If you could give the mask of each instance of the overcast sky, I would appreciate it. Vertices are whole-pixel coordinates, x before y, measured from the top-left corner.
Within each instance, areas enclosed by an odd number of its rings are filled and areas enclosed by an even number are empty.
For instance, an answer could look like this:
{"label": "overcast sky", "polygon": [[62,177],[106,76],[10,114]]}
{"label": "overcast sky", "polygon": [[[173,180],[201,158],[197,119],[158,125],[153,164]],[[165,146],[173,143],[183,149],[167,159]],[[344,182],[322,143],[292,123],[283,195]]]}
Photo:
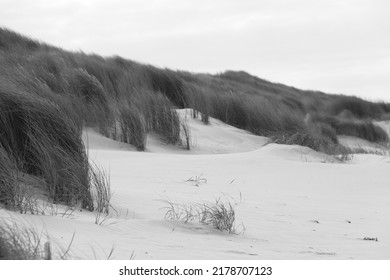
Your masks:
{"label": "overcast sky", "polygon": [[214,73],[226,70],[243,70],[262,78],[304,89],[314,89],[332,93],[341,93],[361,96],[371,100],[390,100],[390,0],[327,0],[323,1],[307,0],[124,0],[59,0],[0,0],[0,25],[60,47],[71,50],[81,50],[106,56],[115,55],[158,66],[190,71]]}

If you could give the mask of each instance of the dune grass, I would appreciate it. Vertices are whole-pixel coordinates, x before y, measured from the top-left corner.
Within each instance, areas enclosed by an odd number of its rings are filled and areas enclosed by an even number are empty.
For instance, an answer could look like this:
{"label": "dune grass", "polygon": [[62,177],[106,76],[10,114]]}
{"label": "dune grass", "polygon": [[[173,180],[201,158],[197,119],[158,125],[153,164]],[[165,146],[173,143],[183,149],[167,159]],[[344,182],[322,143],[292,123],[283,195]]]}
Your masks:
{"label": "dune grass", "polygon": [[15,164],[12,159],[10,159],[7,153],[0,146],[0,204],[4,205],[6,208],[10,208],[15,204],[14,199],[16,190],[18,186],[18,181],[16,177],[16,168]]}
{"label": "dune grass", "polygon": [[236,233],[235,218],[235,212],[233,207],[230,202],[223,202],[220,197],[213,203],[185,204],[180,205],[169,201],[166,202],[170,205],[166,207],[165,219],[175,221],[181,221],[187,223],[198,222],[212,227],[221,231],[225,231],[232,234]]}
{"label": "dune grass", "polygon": [[18,224],[16,221],[8,222],[2,220],[0,224],[0,260],[51,260],[54,256],[48,238],[43,233],[39,233],[38,230],[33,227]]}
{"label": "dune grass", "polygon": [[348,96],[337,96],[331,101],[326,110],[331,115],[339,115],[344,113],[342,112],[348,111],[353,117],[361,119],[380,119],[384,115],[390,113],[390,105],[383,102],[378,102],[376,103],[360,99],[360,98]]}
{"label": "dune grass", "polygon": [[137,107],[130,105],[126,106],[121,106],[119,109],[119,120],[121,133],[120,133],[122,141],[133,145],[137,148],[138,151],[145,151],[147,129],[144,115],[140,112]]}
{"label": "dune grass", "polygon": [[1,132],[0,145],[8,155],[12,157],[18,169],[23,172],[44,178],[50,198],[55,202],[62,202],[69,204],[82,203],[84,208],[91,208],[91,199],[89,193],[88,170],[88,164],[85,150],[76,126],[63,110],[48,100],[21,90],[15,90],[11,86],[7,87],[3,82],[0,86],[0,128]]}
{"label": "dune grass", "polygon": [[368,141],[378,143],[385,143],[389,141],[388,135],[382,128],[378,126],[373,124],[371,120],[365,120],[345,118],[323,115],[318,114],[311,117],[312,121],[316,123],[326,124],[333,129],[336,134],[340,135],[344,135],[353,136],[368,140]]}
{"label": "dune grass", "polygon": [[69,258],[69,254],[74,240],[75,232],[73,235],[68,245],[66,250],[58,246],[58,245],[51,241],[49,235],[44,230],[40,230],[24,221],[11,216],[7,219],[3,218],[0,221],[0,260],[65,260]]}
{"label": "dune grass", "polygon": [[168,69],[164,70],[149,66],[145,69],[147,69],[150,82],[154,91],[163,93],[166,97],[167,96],[172,103],[179,108],[186,108],[188,105],[184,91],[184,87],[183,82],[177,74],[172,71]]}
{"label": "dune grass", "polygon": [[108,215],[112,206],[111,205],[111,200],[112,196],[110,178],[109,172],[107,172],[104,168],[100,166],[93,162],[91,165],[90,171],[91,191],[95,207],[95,224],[101,224]]}
{"label": "dune grass", "polygon": [[[204,124],[208,124],[210,116],[234,126],[247,130],[255,134],[270,137],[276,141],[291,144],[307,145],[318,150],[329,144],[337,145],[336,133],[358,136],[374,142],[388,141],[382,131],[370,123],[371,119],[381,119],[390,113],[390,105],[382,102],[370,102],[354,97],[338,95],[328,95],[321,92],[300,90],[295,88],[267,81],[243,72],[228,71],[214,75],[192,73],[159,68],[134,62],[120,57],[111,57],[105,58],[95,54],[91,55],[80,52],[74,53],[65,51],[25,37],[3,28],[0,31],[0,47],[3,51],[0,55],[0,76],[11,82],[17,95],[19,91],[38,96],[49,103],[55,104],[77,129],[80,135],[83,124],[93,127],[106,136],[132,144],[142,151],[146,149],[146,134],[152,131],[160,135],[168,144],[180,145],[180,136],[186,127],[181,124],[175,109],[180,108],[193,108],[193,117],[200,115]],[[309,125],[304,121],[307,113],[324,116],[315,120]]]}

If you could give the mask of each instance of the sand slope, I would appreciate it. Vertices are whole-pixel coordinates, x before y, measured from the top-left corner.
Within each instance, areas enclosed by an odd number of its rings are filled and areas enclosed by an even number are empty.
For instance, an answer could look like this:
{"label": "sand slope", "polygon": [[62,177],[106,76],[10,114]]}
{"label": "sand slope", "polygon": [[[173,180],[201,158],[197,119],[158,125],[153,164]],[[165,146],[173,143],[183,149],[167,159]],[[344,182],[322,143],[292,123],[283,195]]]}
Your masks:
{"label": "sand slope", "polygon": [[[156,136],[149,135],[147,152],[136,152],[131,146],[108,139],[90,130],[83,136],[88,143],[90,159],[110,171],[113,194],[111,216],[101,225],[95,225],[95,214],[77,210],[69,216],[31,216],[0,210],[1,217],[18,217],[38,228],[45,227],[53,243],[66,248],[74,233],[71,256],[75,258],[97,259],[106,258],[114,246],[113,259],[127,259],[133,254],[136,259],[390,259],[390,192],[389,159],[383,156],[365,155],[363,160],[357,156],[351,163],[341,163],[305,147],[269,144],[266,138],[256,136],[214,120],[207,126],[196,120],[188,119],[195,145],[194,149],[188,152],[178,147],[165,146]],[[164,219],[170,202],[176,206],[212,202],[219,198],[223,201],[230,202],[235,209],[237,234],[222,233],[208,225],[178,221],[169,221]],[[363,240],[366,237],[378,238],[378,242]],[[187,179],[198,178],[198,183]],[[180,111],[184,118],[187,111]]]}

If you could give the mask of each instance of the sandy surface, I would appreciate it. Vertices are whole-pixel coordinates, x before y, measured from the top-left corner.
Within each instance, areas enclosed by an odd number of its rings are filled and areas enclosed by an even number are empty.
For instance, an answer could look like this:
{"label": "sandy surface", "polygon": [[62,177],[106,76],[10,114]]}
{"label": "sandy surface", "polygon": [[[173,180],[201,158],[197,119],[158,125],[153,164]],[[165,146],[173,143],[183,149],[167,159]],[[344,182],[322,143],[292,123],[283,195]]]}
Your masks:
{"label": "sandy surface", "polygon": [[[178,259],[390,259],[390,194],[389,157],[374,155],[356,155],[351,162],[341,163],[324,154],[318,153],[304,147],[269,144],[266,138],[253,135],[215,120],[206,126],[199,121],[188,118],[193,138],[194,148],[190,151],[165,145],[156,136],[150,135],[146,152],[136,152],[132,146],[108,139],[89,129],[83,136],[89,149],[90,159],[109,170],[113,195],[111,212],[102,225],[95,224],[96,214],[77,209],[67,216],[57,215],[22,215],[0,209],[0,216],[32,225],[47,232],[52,242],[66,248],[75,233],[69,257],[86,259],[106,259],[113,247],[112,259]],[[232,205],[236,216],[236,234],[222,232],[210,226],[196,222],[172,221],[164,219],[170,202],[177,207],[213,203],[217,199]],[[379,241],[364,240],[365,237],[375,238]],[[180,111],[181,116],[185,118],[185,111]]]}

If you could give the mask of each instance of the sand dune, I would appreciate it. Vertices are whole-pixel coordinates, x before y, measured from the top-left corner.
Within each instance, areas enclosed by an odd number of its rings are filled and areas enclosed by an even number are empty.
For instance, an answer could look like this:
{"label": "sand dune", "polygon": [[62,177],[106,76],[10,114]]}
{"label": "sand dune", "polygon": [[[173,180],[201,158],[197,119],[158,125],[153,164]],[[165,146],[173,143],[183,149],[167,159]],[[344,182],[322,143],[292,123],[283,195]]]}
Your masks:
{"label": "sand dune", "polygon": [[[389,161],[387,157],[375,155],[364,155],[364,161],[359,155],[350,162],[342,163],[328,156],[304,147],[269,144],[267,138],[256,136],[213,119],[209,126],[187,117],[193,139],[193,149],[189,151],[166,145],[155,135],[148,135],[147,152],[136,152],[133,146],[107,139],[90,129],[85,131],[83,138],[89,150],[90,159],[109,170],[113,195],[111,213],[102,225],[95,225],[95,213],[76,210],[67,216],[56,215],[52,216],[22,215],[0,209],[1,217],[16,219],[39,228],[45,227],[53,243],[66,249],[75,232],[70,257],[86,259],[105,259],[113,246],[112,259],[127,259],[133,254],[136,259],[390,259],[390,190]],[[171,221],[164,219],[170,203],[179,209],[184,206],[212,203],[217,199],[231,203],[236,215],[236,234],[219,231],[211,226],[197,222]],[[188,112],[184,110],[179,113],[185,119]],[[365,237],[375,238],[379,241],[364,240]]]}

